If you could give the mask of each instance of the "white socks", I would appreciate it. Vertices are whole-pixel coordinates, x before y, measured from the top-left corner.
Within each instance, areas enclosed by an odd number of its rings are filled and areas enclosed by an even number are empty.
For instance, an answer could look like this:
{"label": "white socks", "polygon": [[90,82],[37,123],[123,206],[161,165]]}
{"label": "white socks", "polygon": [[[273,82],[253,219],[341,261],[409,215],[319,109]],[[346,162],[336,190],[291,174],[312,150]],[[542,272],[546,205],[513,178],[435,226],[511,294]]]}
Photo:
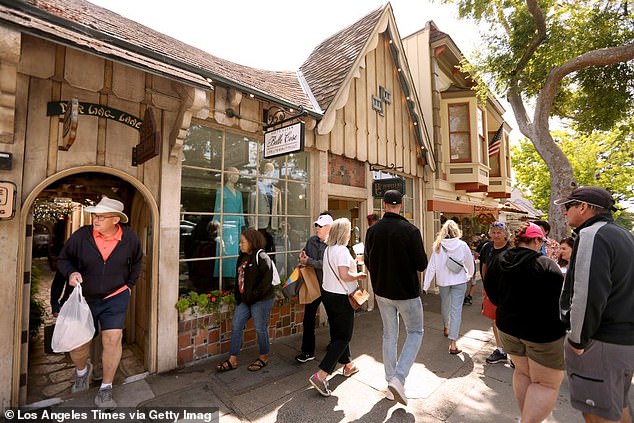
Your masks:
{"label": "white socks", "polygon": [[102,383],[100,387],[100,391],[101,390],[109,388],[112,388],[112,383],[106,384]]}
{"label": "white socks", "polygon": [[86,375],[88,371],[88,367],[87,365],[84,369],[80,370],[76,370],[76,374],[78,377],[82,377]]}

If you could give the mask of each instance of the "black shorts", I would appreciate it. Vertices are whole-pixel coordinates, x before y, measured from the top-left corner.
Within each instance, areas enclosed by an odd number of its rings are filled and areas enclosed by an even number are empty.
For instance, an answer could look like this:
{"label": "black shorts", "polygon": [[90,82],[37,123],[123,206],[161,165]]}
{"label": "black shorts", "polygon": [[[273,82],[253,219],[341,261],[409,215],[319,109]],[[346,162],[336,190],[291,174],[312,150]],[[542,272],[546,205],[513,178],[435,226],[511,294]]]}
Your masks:
{"label": "black shorts", "polygon": [[118,329],[123,329],[125,324],[125,320],[128,306],[131,294],[129,288],[120,293],[107,299],[86,299],[92,314],[95,327],[95,337],[99,332],[99,330]]}

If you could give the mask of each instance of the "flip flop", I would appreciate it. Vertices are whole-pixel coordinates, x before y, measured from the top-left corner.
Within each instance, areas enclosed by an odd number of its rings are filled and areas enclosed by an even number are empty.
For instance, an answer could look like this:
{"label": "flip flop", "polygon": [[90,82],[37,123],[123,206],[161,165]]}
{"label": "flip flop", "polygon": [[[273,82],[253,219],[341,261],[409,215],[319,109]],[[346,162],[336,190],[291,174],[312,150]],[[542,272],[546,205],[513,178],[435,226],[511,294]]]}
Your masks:
{"label": "flip flop", "polygon": [[269,363],[267,362],[265,362],[259,358],[252,363],[248,366],[248,370],[253,372],[261,370],[264,367]]}
{"label": "flip flop", "polygon": [[463,351],[458,348],[454,349],[452,349],[450,347],[449,352],[450,354],[455,355],[459,354]]}
{"label": "flip flop", "polygon": [[237,368],[237,366],[235,366],[227,359],[221,363],[216,366],[216,370],[220,373],[229,371],[233,370]]}

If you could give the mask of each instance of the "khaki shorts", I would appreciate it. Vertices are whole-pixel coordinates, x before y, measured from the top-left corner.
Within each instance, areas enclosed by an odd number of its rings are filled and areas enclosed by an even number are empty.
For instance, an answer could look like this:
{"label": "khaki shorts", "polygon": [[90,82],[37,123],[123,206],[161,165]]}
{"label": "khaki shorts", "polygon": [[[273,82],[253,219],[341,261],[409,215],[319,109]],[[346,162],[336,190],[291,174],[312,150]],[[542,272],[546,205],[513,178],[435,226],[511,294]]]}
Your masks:
{"label": "khaki shorts", "polygon": [[565,370],[564,355],[564,337],[552,342],[542,343],[531,342],[513,336],[503,332],[498,327],[498,335],[506,353],[517,356],[526,357],[541,365],[552,369],[561,370]]}
{"label": "khaki shorts", "polygon": [[599,416],[607,420],[618,421],[621,417],[623,409],[627,407],[629,402],[628,397],[634,369],[634,345],[618,345],[592,340],[582,355],[578,356],[572,349],[568,341],[566,339],[565,346],[566,369],[568,377],[571,402],[572,406],[579,411]]}

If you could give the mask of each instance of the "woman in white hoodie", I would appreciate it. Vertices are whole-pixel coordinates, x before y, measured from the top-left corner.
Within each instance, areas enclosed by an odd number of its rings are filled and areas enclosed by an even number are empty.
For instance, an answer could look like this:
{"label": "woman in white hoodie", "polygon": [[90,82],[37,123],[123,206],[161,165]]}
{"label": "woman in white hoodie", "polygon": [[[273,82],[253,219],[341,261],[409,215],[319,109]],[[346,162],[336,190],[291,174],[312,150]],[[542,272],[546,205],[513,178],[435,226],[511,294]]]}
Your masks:
{"label": "woman in white hoodie", "polygon": [[456,345],[456,341],[460,329],[463,300],[469,279],[474,272],[475,264],[470,248],[465,242],[461,240],[462,232],[454,220],[448,220],[442,227],[433,243],[432,254],[425,275],[423,289],[426,293],[434,276],[441,295],[441,312],[444,324],[444,335],[450,339],[449,354],[458,354],[462,352]]}

